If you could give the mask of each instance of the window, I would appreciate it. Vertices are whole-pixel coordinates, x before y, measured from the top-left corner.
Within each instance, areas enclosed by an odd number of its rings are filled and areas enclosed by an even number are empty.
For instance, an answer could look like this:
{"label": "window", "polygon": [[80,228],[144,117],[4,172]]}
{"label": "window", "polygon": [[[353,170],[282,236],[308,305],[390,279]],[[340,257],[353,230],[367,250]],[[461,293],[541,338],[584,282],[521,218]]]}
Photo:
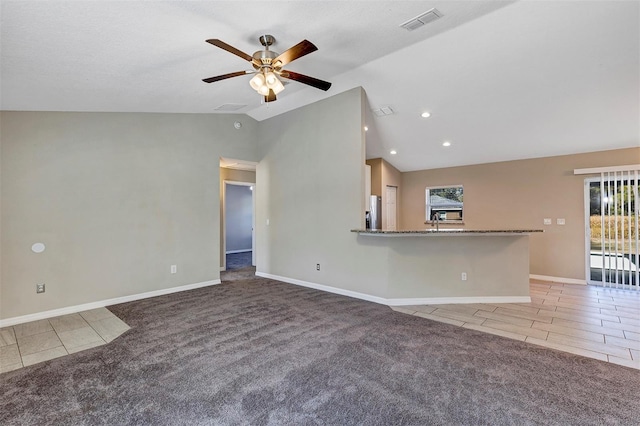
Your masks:
{"label": "window", "polygon": [[462,223],[463,219],[463,185],[455,185],[444,187],[434,187],[426,188],[426,221],[437,219],[442,222]]}

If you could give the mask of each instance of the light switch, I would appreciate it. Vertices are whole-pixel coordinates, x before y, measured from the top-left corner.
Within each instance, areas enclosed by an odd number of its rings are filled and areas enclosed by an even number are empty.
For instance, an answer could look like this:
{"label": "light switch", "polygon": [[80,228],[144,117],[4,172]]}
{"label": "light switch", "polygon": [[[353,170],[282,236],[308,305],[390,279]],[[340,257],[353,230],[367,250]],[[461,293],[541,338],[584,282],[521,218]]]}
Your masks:
{"label": "light switch", "polygon": [[558,218],[556,222],[558,226],[559,225],[565,225],[565,219],[563,218]]}
{"label": "light switch", "polygon": [[543,221],[544,225],[551,225],[552,223],[552,219],[550,218],[544,218]]}

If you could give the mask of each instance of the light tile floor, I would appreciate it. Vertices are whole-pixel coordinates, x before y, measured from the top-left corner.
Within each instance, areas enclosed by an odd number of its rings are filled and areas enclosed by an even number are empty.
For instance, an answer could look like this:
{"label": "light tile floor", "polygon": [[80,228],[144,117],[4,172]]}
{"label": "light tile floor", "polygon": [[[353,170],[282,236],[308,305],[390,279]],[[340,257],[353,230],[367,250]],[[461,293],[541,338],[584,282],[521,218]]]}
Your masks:
{"label": "light tile floor", "polygon": [[0,373],[7,372],[31,365],[105,344],[113,340],[131,328],[106,308],[99,308],[78,313],[26,323],[0,329]]}
{"label": "light tile floor", "polygon": [[530,285],[532,303],[504,304],[474,304],[422,305],[391,307],[396,311],[527,342],[534,344],[625,366],[640,370],[640,291],[580,285],[532,281]]}

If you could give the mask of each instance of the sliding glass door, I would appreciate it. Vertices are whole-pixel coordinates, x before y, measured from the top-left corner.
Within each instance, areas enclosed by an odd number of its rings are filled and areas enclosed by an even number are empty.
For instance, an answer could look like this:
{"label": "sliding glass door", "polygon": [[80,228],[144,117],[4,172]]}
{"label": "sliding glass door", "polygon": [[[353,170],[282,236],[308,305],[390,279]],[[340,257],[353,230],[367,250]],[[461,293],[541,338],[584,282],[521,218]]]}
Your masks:
{"label": "sliding glass door", "polygon": [[638,170],[626,170],[628,171],[602,172],[599,178],[588,178],[585,183],[585,192],[587,220],[587,283],[612,287],[638,289],[640,274],[638,224],[639,220],[637,204],[638,194]]}

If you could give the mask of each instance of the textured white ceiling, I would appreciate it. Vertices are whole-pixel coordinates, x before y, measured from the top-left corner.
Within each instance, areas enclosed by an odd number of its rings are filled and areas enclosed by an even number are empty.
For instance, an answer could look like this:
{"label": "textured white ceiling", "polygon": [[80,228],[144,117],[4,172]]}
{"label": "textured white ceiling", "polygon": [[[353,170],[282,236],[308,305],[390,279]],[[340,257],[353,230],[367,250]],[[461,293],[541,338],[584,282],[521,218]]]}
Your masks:
{"label": "textured white ceiling", "polygon": [[[615,2],[541,1],[500,2],[496,1],[257,1],[52,1],[2,0],[0,17],[1,55],[0,105],[3,110],[186,112],[210,113],[223,104],[248,105],[238,111],[262,120],[359,85],[365,88],[371,108],[389,105],[397,112],[393,116],[369,118],[367,157],[383,157],[403,171],[636,146],[640,145],[640,9],[638,1]],[[288,84],[276,103],[262,106],[259,96],[248,86],[248,76],[207,84],[200,79],[250,68],[246,61],[204,42],[207,38],[218,38],[250,54],[259,49],[258,35],[272,33],[278,41],[273,50],[281,52],[305,38],[317,45],[319,50],[288,65],[288,69],[333,82],[328,93],[294,82]],[[410,33],[397,25],[433,7],[445,14],[442,19]],[[419,115],[425,108],[433,113],[431,119],[421,119]],[[445,149],[440,144],[449,139],[453,145]],[[399,152],[395,157],[388,153],[392,148]]]}

